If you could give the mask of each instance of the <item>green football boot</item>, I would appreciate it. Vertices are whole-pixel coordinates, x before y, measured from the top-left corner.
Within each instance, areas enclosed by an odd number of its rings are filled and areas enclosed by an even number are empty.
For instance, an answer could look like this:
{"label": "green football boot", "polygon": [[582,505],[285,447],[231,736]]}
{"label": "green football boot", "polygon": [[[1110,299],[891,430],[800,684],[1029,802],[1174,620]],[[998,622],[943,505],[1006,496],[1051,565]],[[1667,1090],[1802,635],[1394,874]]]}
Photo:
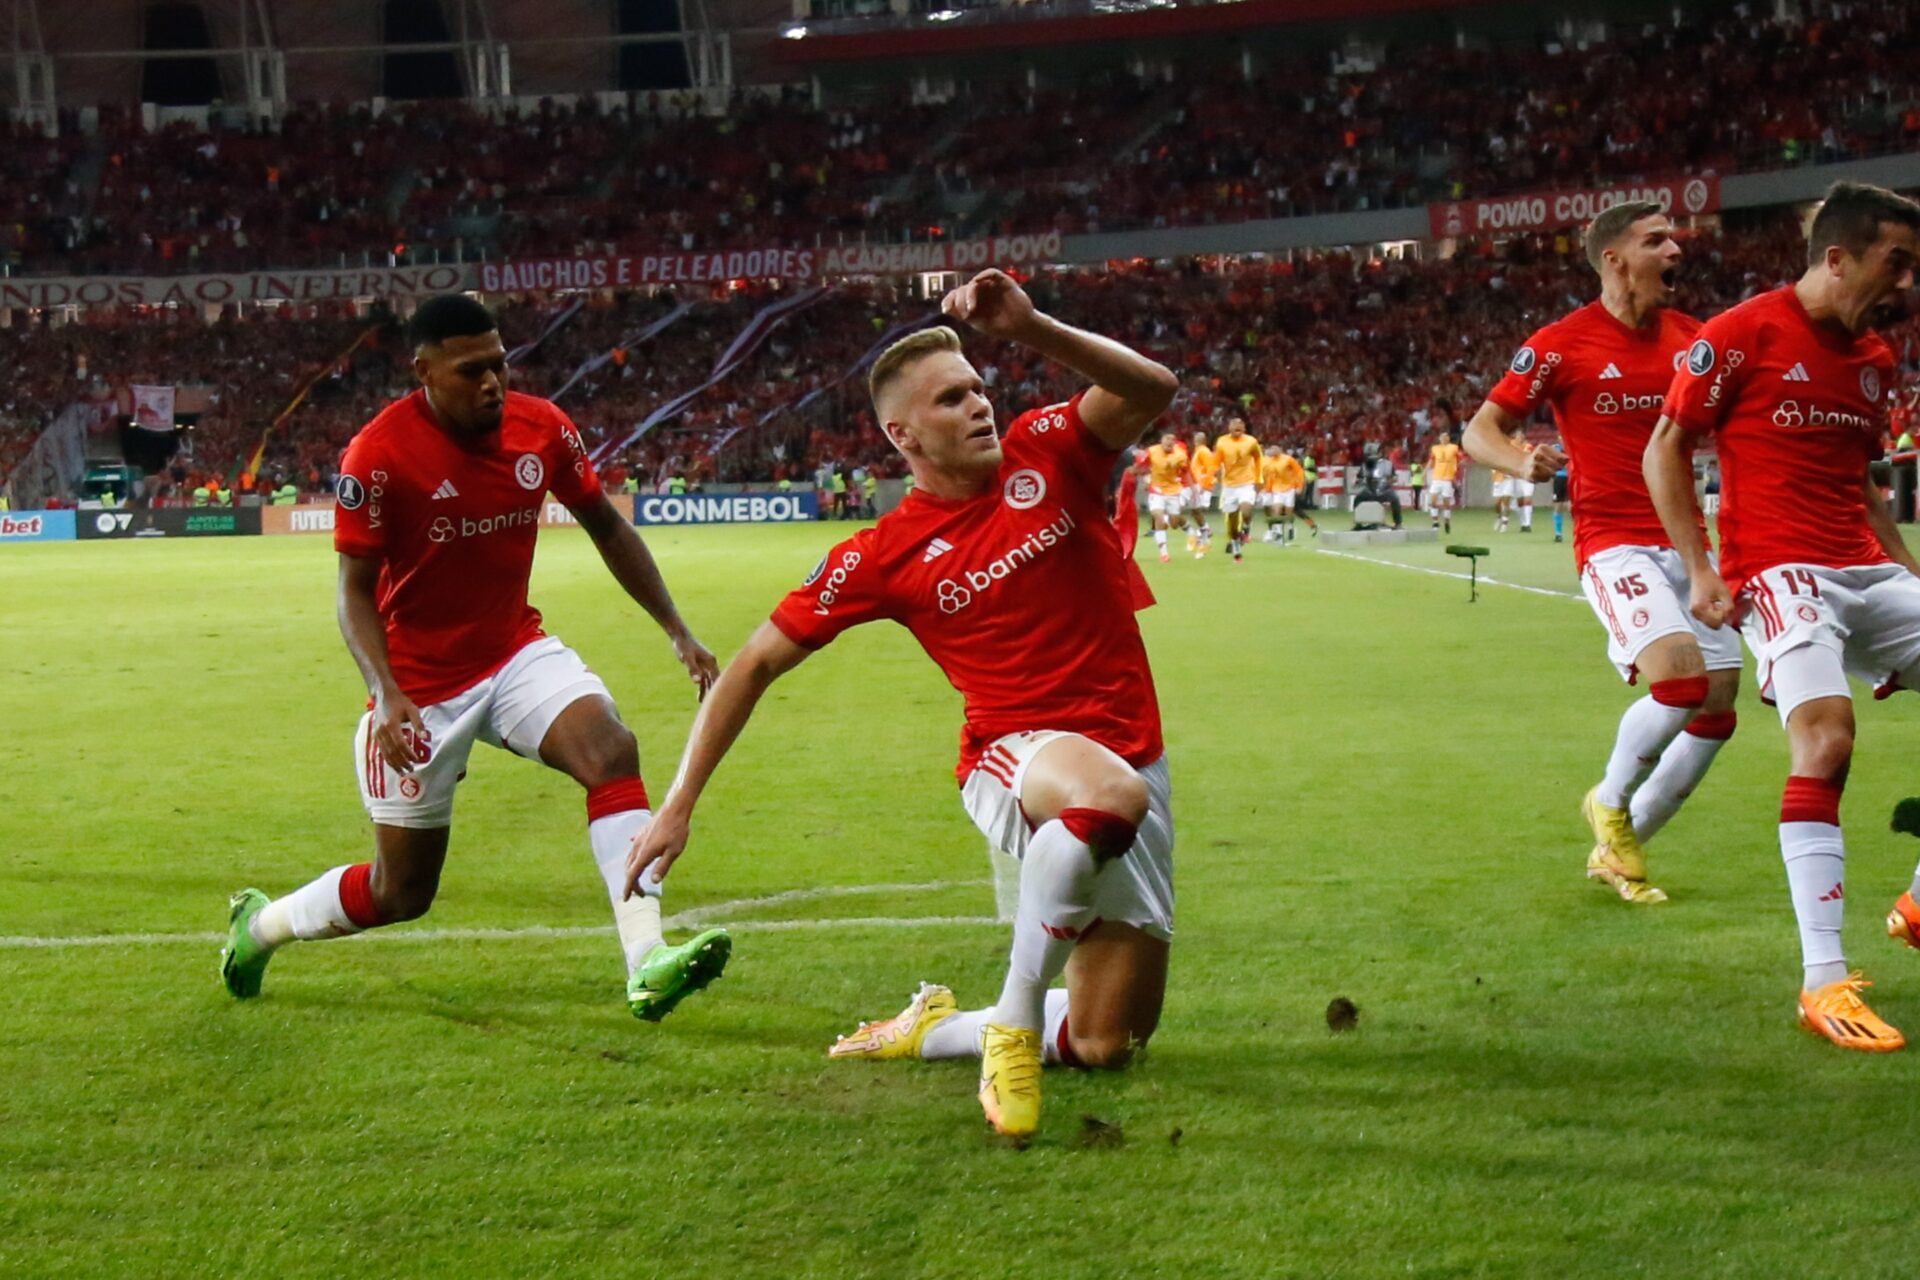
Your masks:
{"label": "green football boot", "polygon": [[732,938],[724,929],[710,929],[677,946],[663,944],[652,951],[630,978],[627,985],[628,1004],[634,1016],[644,1021],[657,1022],[665,1018],[688,995],[700,991],[721,975],[730,956]]}
{"label": "green football boot", "polygon": [[230,995],[239,1000],[259,995],[264,972],[273,952],[255,940],[250,929],[251,921],[271,900],[259,889],[246,888],[233,895],[230,901],[230,930],[228,942],[221,950],[221,978]]}

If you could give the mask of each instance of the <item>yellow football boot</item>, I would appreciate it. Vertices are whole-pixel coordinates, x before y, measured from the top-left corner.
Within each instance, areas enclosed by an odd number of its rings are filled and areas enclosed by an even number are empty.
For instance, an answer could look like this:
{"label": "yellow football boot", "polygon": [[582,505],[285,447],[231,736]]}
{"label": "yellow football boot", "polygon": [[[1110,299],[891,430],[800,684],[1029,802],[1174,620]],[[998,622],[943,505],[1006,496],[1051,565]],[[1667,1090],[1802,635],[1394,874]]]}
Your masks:
{"label": "yellow football boot", "polygon": [[1904,1048],[1905,1042],[1900,1032],[1882,1020],[1861,999],[1859,992],[1870,985],[1857,970],[1846,978],[1811,991],[1802,990],[1798,999],[1799,1020],[1803,1028],[1827,1039],[1840,1047],[1869,1052],[1889,1052]]}
{"label": "yellow football boot", "polygon": [[940,985],[923,983],[907,1007],[899,1014],[889,1019],[863,1023],[852,1034],[839,1037],[829,1049],[830,1058],[862,1057],[877,1060],[919,1057],[922,1042],[930,1029],[958,1012],[957,1002],[950,989]]}
{"label": "yellow football boot", "polygon": [[1041,1104],[1042,1045],[1039,1031],[989,1024],[984,1028],[981,1079],[978,1096],[989,1125],[1000,1135],[1023,1141],[1037,1130]]}
{"label": "yellow football boot", "polygon": [[1647,869],[1644,853],[1633,831],[1628,809],[1605,806],[1597,802],[1597,785],[1582,800],[1581,814],[1592,830],[1596,843],[1587,861],[1586,877],[1606,884],[1627,902],[1642,905],[1662,903],[1668,900],[1664,891],[1647,883]]}

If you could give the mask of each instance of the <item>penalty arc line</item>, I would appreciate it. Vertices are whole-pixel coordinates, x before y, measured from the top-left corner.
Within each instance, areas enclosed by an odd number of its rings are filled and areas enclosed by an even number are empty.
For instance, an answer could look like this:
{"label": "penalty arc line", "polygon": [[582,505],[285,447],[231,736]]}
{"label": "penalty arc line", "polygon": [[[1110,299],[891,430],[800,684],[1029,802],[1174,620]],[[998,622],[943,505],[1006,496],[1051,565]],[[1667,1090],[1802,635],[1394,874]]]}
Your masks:
{"label": "penalty arc line", "polygon": [[[991,881],[966,880],[894,884],[833,886],[787,891],[765,896],[730,900],[692,909],[663,920],[663,928],[707,926],[718,922],[740,932],[785,932],[840,928],[915,928],[1001,924],[993,916],[851,917],[725,921],[725,914],[798,901],[893,892],[903,893],[984,887]],[[460,928],[378,931],[357,935],[356,941],[388,943],[541,940],[613,936],[614,926],[533,926],[513,928]],[[166,933],[128,933],[66,936],[0,935],[0,949],[61,950],[78,948],[224,942],[227,934],[209,931]]]}
{"label": "penalty arc line", "polygon": [[[1470,581],[1470,575],[1456,572],[1380,559],[1355,553],[1315,547],[1318,554],[1463,581]],[[1479,584],[1498,586],[1544,596],[1583,601],[1585,597],[1579,593],[1529,586],[1503,581],[1483,574],[1478,577]]]}

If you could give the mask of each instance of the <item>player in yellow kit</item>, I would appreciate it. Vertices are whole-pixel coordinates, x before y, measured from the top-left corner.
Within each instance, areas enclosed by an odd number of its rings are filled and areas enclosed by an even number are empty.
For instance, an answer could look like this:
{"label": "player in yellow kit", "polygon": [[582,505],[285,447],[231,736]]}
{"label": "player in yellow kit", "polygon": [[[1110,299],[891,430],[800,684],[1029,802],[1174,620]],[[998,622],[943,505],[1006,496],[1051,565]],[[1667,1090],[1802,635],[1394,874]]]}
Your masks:
{"label": "player in yellow kit", "polygon": [[1218,475],[1219,465],[1214,451],[1208,447],[1206,434],[1195,432],[1189,462],[1190,487],[1187,492],[1187,503],[1190,522],[1188,549],[1201,559],[1210,548],[1211,531],[1204,513],[1212,505],[1214,484]]}
{"label": "player in yellow kit", "polygon": [[1279,524],[1281,501],[1282,449],[1277,445],[1268,445],[1261,461],[1259,474],[1260,502],[1266,516],[1267,526],[1262,541],[1273,542],[1282,540]]}
{"label": "player in yellow kit", "polygon": [[1442,434],[1430,450],[1427,466],[1429,487],[1428,498],[1434,528],[1451,532],[1451,518],[1456,505],[1456,494],[1462,451],[1449,435]]}
{"label": "player in yellow kit", "polygon": [[1228,548],[1235,562],[1242,561],[1244,545],[1250,533],[1262,454],[1260,443],[1247,433],[1244,420],[1237,417],[1230,420],[1228,434],[1220,438],[1215,452],[1221,471],[1221,504],[1227,518]]}
{"label": "player in yellow kit", "polygon": [[1148,509],[1153,525],[1153,535],[1161,562],[1169,562],[1168,531],[1171,523],[1182,518],[1186,510],[1186,484],[1189,455],[1171,431],[1162,434],[1158,443],[1147,448],[1148,474]]}
{"label": "player in yellow kit", "polygon": [[1262,482],[1266,492],[1269,527],[1266,539],[1284,544],[1293,542],[1297,536],[1296,518],[1304,518],[1317,535],[1317,526],[1312,519],[1297,512],[1298,496],[1305,487],[1305,472],[1298,460],[1290,453],[1278,446],[1271,446],[1262,468]]}

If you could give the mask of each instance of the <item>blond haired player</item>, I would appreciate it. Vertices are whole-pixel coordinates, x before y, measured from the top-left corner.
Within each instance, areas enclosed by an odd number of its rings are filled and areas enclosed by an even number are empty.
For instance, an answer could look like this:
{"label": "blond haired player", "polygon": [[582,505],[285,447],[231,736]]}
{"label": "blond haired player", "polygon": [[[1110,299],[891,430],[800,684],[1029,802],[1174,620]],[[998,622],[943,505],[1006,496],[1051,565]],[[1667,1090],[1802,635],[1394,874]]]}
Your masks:
{"label": "blond haired player", "polygon": [[1169,562],[1168,531],[1173,521],[1181,519],[1186,511],[1186,480],[1189,456],[1173,432],[1165,432],[1157,443],[1146,450],[1148,466],[1148,508],[1153,524],[1155,542],[1161,563]]}
{"label": "blond haired player", "polygon": [[[944,311],[998,341],[1019,343],[1092,384],[1066,402],[1027,411],[1001,430],[985,384],[951,329],[924,330],[885,350],[868,377],[877,421],[920,483],[896,509],[837,546],[747,641],[703,702],[675,783],[626,865],[633,880],[682,854],[698,796],[772,682],[851,627],[884,619],[905,626],[964,699],[959,799],[982,833],[1022,862],[1008,971],[996,1005],[962,1013],[948,988],[926,984],[900,1016],[866,1024],[834,1046],[833,1057],[977,1059],[981,1108],[996,1132],[1024,1140],[1039,1124],[1042,1060],[1116,1069],[1154,1032],[1163,1002],[1173,918],[1171,790],[1153,677],[1134,612],[1139,603],[1106,496],[1115,461],[1167,407],[1179,385],[1170,370],[1130,349],[1042,314],[1011,277],[990,269],[946,297]],[[1065,972],[1066,991],[1047,990]]]}
{"label": "blond haired player", "polygon": [[1222,481],[1221,506],[1226,514],[1230,553],[1236,562],[1242,561],[1244,545],[1250,533],[1252,516],[1256,498],[1262,454],[1259,442],[1247,433],[1245,420],[1236,417],[1230,420],[1228,433],[1219,440],[1215,453],[1220,466]]}
{"label": "blond haired player", "polygon": [[1461,456],[1461,449],[1448,434],[1442,434],[1430,448],[1427,466],[1429,487],[1428,496],[1433,527],[1451,533],[1451,518],[1456,505],[1456,494]]}
{"label": "blond haired player", "polygon": [[1211,547],[1211,531],[1204,514],[1212,506],[1214,486],[1219,472],[1217,454],[1207,446],[1207,435],[1195,432],[1190,453],[1189,472],[1191,483],[1187,493],[1187,505],[1191,526],[1188,549],[1201,559]]}

